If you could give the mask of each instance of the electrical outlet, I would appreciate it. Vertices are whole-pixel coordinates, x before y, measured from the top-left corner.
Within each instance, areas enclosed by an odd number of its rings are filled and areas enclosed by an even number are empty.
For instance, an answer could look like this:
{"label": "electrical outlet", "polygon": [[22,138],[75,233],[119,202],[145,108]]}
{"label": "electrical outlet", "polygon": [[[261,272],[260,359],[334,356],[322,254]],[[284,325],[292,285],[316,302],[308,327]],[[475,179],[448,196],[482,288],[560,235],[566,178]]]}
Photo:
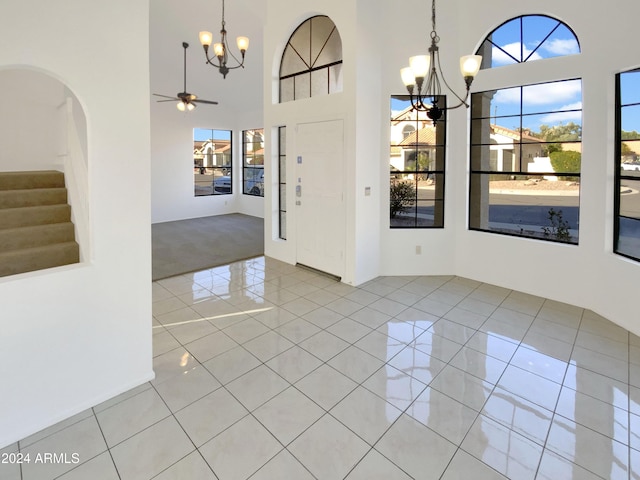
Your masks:
{"label": "electrical outlet", "polygon": [[418,255],[421,255],[422,251],[422,249],[420,245],[416,245],[415,249],[415,253]]}

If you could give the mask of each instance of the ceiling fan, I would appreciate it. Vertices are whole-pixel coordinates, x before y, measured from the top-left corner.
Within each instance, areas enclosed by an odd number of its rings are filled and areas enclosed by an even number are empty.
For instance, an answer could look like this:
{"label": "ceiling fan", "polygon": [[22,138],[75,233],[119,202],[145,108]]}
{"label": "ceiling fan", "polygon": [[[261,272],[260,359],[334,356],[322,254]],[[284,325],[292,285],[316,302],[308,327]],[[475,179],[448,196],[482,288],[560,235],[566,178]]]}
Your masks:
{"label": "ceiling fan", "polygon": [[197,96],[186,91],[186,52],[189,44],[183,41],[182,45],[184,49],[184,83],[183,92],[177,93],[175,97],[153,93],[155,94],[152,95],[165,98],[165,100],[158,100],[158,102],[164,102],[177,101],[177,108],[181,111],[190,111],[196,108],[196,103],[217,105],[218,101],[213,101],[198,99]]}

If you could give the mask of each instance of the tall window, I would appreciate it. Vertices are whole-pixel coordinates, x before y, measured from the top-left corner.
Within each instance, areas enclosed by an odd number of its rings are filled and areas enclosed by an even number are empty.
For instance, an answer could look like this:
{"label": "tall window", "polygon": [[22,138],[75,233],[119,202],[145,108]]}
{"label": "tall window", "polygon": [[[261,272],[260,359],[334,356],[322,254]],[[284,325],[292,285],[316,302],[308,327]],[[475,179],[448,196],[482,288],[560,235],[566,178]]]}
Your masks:
{"label": "tall window", "polygon": [[278,199],[279,205],[279,238],[286,240],[287,236],[286,231],[286,162],[286,127],[278,127],[278,161],[279,195]]}
{"label": "tall window", "polygon": [[640,261],[640,87],[640,69],[621,73],[616,76],[616,173],[615,206],[614,252]]}
{"label": "tall window", "polygon": [[256,129],[254,130],[247,130],[243,132],[243,193],[248,195],[259,196],[264,196],[264,129]]}
{"label": "tall window", "polygon": [[[469,215],[469,228],[495,233],[577,244],[579,235],[579,207],[582,124],[582,84],[580,78],[561,81],[501,88],[489,91],[473,93],[471,97],[471,131]],[[532,15],[517,18],[504,23],[486,38],[478,52],[483,55],[483,68],[531,61],[561,55],[579,53],[578,41],[572,31],[561,22],[546,16]]]}
{"label": "tall window", "polygon": [[232,193],[232,132],[227,130],[203,129],[197,128],[194,131],[194,196],[223,195]]}
{"label": "tall window", "polygon": [[284,102],[334,93],[342,91],[342,45],[340,36],[333,22],[327,16],[315,16],[305,21],[294,31],[285,48],[280,67],[280,103]]}
{"label": "tall window", "polygon": [[[444,183],[446,118],[444,116],[435,127],[425,112],[412,112],[410,99],[408,95],[391,96],[391,117],[390,172],[390,228],[415,228],[444,227]],[[445,105],[446,99],[443,95],[438,101],[438,105]]]}

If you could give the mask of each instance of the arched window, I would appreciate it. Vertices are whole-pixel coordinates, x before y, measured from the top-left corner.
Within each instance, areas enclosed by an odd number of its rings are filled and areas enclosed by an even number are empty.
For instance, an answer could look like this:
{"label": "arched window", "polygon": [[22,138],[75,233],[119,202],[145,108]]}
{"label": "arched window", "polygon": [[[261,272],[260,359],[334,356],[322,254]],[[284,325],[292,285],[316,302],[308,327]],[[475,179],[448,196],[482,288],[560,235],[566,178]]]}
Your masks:
{"label": "arched window", "polygon": [[405,139],[412,133],[416,130],[414,126],[412,125],[406,125],[403,127],[402,134],[402,138]]}
{"label": "arched window", "polygon": [[[582,146],[582,81],[578,78],[516,86],[512,84],[512,75],[497,75],[495,89],[471,94],[471,131],[469,215],[469,228],[474,230],[576,244],[578,243],[579,220],[580,167]],[[567,25],[548,16],[528,15],[509,20],[493,31],[483,42],[478,53],[483,54],[483,68],[534,61],[555,56],[579,53],[579,42]]]}
{"label": "arched window", "polygon": [[561,21],[545,15],[525,15],[508,21],[504,23],[490,33],[483,42],[477,53],[483,56],[482,68],[491,68],[511,64],[527,62],[554,57],[580,53],[580,47],[577,37],[569,27]]}
{"label": "arched window", "polygon": [[334,93],[342,91],[342,45],[340,36],[334,23],[327,16],[316,16],[306,20],[294,31],[287,44],[283,53],[280,68],[280,103],[284,102]]}

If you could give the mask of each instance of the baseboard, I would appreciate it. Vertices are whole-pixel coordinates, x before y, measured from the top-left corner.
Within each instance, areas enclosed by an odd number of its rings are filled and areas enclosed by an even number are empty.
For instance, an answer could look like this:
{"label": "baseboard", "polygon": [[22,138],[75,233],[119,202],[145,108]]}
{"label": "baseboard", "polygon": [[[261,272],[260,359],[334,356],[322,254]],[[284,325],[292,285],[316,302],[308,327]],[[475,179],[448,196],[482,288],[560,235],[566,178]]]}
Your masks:
{"label": "baseboard", "polygon": [[126,384],[101,395],[99,395],[90,400],[74,406],[53,417],[48,421],[33,425],[29,425],[19,430],[11,432],[6,432],[0,439],[0,450],[21,440],[52,426],[99,404],[136,387],[152,380],[155,378],[155,374],[152,370],[150,373],[135,381]]}

